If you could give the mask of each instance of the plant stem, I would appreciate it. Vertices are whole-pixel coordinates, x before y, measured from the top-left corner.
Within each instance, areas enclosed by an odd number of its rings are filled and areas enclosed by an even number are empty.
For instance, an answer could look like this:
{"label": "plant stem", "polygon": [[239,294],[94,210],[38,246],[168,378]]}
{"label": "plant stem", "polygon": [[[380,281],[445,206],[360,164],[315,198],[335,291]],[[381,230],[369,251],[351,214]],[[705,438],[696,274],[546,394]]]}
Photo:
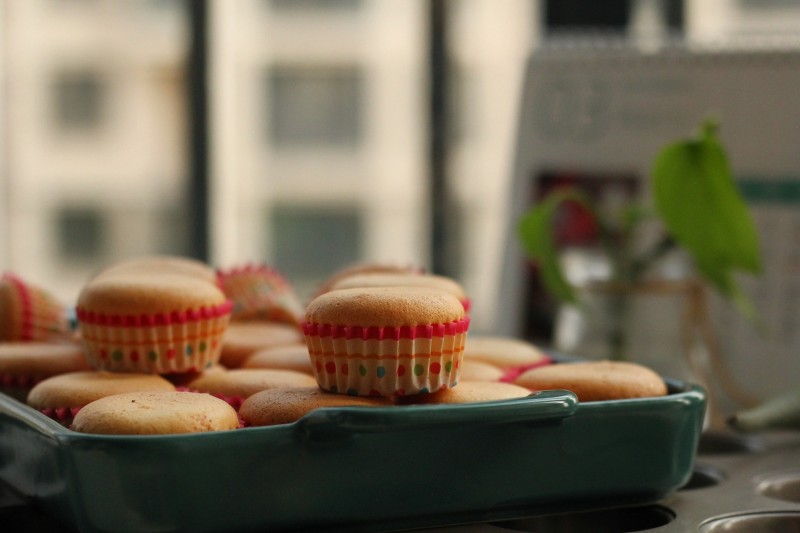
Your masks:
{"label": "plant stem", "polygon": [[609,295],[610,330],[608,334],[608,339],[610,350],[610,359],[615,360],[627,360],[628,356],[627,351],[628,338],[626,328],[626,317],[629,304],[629,300],[630,294],[623,290],[621,291],[612,291]]}
{"label": "plant stem", "polygon": [[670,235],[664,235],[649,251],[633,261],[630,268],[629,279],[630,283],[637,283],[649,268],[665,255],[677,247],[676,241]]}

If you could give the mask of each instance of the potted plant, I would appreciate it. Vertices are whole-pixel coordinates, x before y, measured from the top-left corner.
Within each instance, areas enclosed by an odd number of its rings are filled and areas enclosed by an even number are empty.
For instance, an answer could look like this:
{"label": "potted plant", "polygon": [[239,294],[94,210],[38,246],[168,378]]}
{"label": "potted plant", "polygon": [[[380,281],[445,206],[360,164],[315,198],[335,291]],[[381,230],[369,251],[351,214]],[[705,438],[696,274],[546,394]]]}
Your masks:
{"label": "potted plant", "polygon": [[[711,287],[728,300],[743,314],[755,322],[757,313],[737,282],[736,273],[758,274],[761,270],[761,259],[757,233],[750,213],[733,179],[726,151],[718,137],[717,124],[710,120],[703,123],[697,136],[671,142],[660,150],[654,161],[649,182],[652,204],[629,203],[613,211],[602,210],[580,189],[573,187],[554,189],[522,215],[518,225],[518,235],[525,252],[538,267],[543,285],[548,292],[563,304],[581,307],[584,300],[565,274],[561,255],[554,237],[556,214],[568,203],[576,204],[589,213],[596,223],[601,248],[609,266],[609,277],[593,286],[609,295],[605,318],[610,324],[606,341],[612,358],[627,358],[626,314],[631,296],[642,290],[658,290],[671,285],[653,275],[653,267],[670,251],[681,250],[691,258],[695,275],[682,282],[701,317],[688,317],[689,321],[702,319],[706,314],[704,294],[705,287]],[[661,235],[643,250],[639,233],[648,221],[657,223]]]}

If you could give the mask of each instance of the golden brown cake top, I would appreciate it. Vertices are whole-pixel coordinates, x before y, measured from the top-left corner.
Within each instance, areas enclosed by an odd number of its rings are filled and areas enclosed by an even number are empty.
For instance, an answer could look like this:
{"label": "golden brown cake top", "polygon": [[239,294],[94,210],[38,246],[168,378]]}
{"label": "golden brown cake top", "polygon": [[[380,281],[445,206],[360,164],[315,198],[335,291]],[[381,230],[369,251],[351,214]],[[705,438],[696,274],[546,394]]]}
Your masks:
{"label": "golden brown cake top", "polygon": [[466,299],[466,293],[462,286],[452,278],[438,275],[415,273],[366,273],[356,274],[342,278],[332,286],[332,290],[349,288],[366,287],[400,287],[411,286],[437,288],[449,292],[461,300]]}
{"label": "golden brown cake top", "polygon": [[122,373],[114,373],[102,371],[82,371],[64,374],[46,379],[33,387],[28,396],[27,403],[36,409],[67,407],[79,407],[106,396],[128,392],[147,391],[174,391],[175,387],[168,381],[160,376],[152,374]]}
{"label": "golden brown cake top", "polygon": [[227,372],[213,373],[201,376],[188,385],[189,389],[201,392],[246,398],[259,391],[270,389],[281,389],[316,385],[316,381],[311,375],[290,370],[272,369],[235,369]]}
{"label": "golden brown cake top", "polygon": [[298,327],[286,323],[258,321],[246,321],[242,322],[231,322],[228,326],[224,337],[220,359],[220,363],[230,368],[236,368],[242,365],[246,359],[259,350],[267,348],[302,343],[303,339],[302,333]]}
{"label": "golden brown cake top", "polygon": [[101,276],[94,279],[85,286],[79,295],[78,304],[79,309],[113,315],[130,315],[167,313],[223,306],[227,301],[225,296],[219,288],[201,279],[165,272],[152,272],[147,274],[143,273],[121,273]]}
{"label": "golden brown cake top", "polygon": [[70,372],[90,369],[82,346],[77,343],[17,342],[0,343],[0,374],[38,376],[50,376]]}
{"label": "golden brown cake top", "polygon": [[244,368],[264,368],[289,369],[309,373],[313,372],[312,371],[307,344],[296,343],[283,346],[272,347],[259,350],[255,352],[247,358],[241,366]]}
{"label": "golden brown cake top", "polygon": [[326,279],[316,293],[318,295],[324,292],[331,290],[334,285],[342,279],[353,275],[371,273],[423,273],[421,268],[410,265],[408,265],[366,262],[360,263],[352,264],[342,268]]}
{"label": "golden brown cake top", "polygon": [[109,265],[98,273],[96,277],[121,274],[148,274],[154,271],[164,272],[192,277],[215,284],[217,279],[216,271],[208,265],[200,261],[188,257],[165,255],[154,255],[137,257],[125,260]]}
{"label": "golden brown cake top", "polygon": [[496,365],[502,368],[517,367],[539,363],[546,359],[546,355],[536,346],[524,340],[509,337],[491,336],[479,336],[470,336],[469,343],[465,345],[464,357],[465,361],[480,361]]}
{"label": "golden brown cake top", "polygon": [[73,430],[86,433],[132,435],[189,433],[236,429],[239,425],[237,413],[227,402],[204,393],[182,392],[135,392],[108,396],[90,403],[81,409],[76,415],[72,425]]}
{"label": "golden brown cake top", "polygon": [[285,389],[272,389],[259,392],[249,397],[241,406],[239,414],[248,425],[261,426],[290,423],[299,419],[312,410],[323,407],[373,406],[391,406],[390,400],[379,397],[359,397],[327,392],[315,387],[301,387]]}
{"label": "golden brown cake top", "polygon": [[356,325],[364,327],[387,326],[391,327],[439,324],[447,324],[464,318],[464,308],[461,302],[449,292],[440,289],[420,287],[368,287],[334,290],[319,296],[310,302],[306,310],[306,322],[316,324],[345,325]]}
{"label": "golden brown cake top", "polygon": [[666,395],[668,391],[664,380],[652,369],[636,363],[620,361],[608,361],[605,360],[548,365],[526,371],[515,380],[516,384],[535,390],[565,389],[574,392],[580,401],[612,400]]}
{"label": "golden brown cake top", "polygon": [[428,394],[408,395],[394,398],[396,402],[401,405],[428,404],[459,404],[506,400],[530,396],[531,391],[521,386],[502,382],[472,381],[463,381],[454,387]]}

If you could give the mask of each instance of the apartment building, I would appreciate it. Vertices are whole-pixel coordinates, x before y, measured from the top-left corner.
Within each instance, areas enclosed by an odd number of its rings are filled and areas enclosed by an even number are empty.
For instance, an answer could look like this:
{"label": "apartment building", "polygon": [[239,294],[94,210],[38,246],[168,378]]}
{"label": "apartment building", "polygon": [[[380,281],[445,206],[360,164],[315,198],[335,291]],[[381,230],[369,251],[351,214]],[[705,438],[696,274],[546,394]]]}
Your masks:
{"label": "apartment building", "polygon": [[[401,262],[428,267],[430,238],[427,148],[428,4],[420,0],[239,0],[210,2],[211,180],[212,263],[223,268],[246,262],[266,262],[282,270],[304,295],[334,269],[355,261]],[[71,302],[91,272],[106,263],[132,255],[187,252],[187,165],[185,67],[188,42],[185,5],[178,0],[4,0],[0,9],[2,88],[0,94],[0,248],[3,270],[13,270]],[[456,205],[457,275],[473,297],[476,329],[490,325],[505,233],[507,198],[524,61],[531,48],[546,39],[544,0],[504,0],[501,9],[491,0],[460,0],[449,3],[453,122],[449,184]],[[712,39],[756,35],[768,27],[797,32],[797,8],[785,2],[685,1],[683,4],[686,36]],[[631,5],[623,35],[659,34],[664,28],[664,7],[676,3],[642,0]]]}

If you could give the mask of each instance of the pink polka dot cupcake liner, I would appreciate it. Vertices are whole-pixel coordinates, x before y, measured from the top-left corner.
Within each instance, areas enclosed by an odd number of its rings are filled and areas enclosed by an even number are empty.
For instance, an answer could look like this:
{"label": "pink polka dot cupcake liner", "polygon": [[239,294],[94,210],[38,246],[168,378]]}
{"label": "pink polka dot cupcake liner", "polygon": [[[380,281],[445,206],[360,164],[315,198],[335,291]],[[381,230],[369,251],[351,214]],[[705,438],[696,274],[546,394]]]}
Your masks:
{"label": "pink polka dot cupcake liner", "polygon": [[37,383],[45,378],[41,376],[20,375],[0,373],[0,392],[19,400],[24,403],[29,392]]}
{"label": "pink polka dot cupcake liner", "polygon": [[4,315],[4,320],[11,324],[7,338],[0,339],[7,341],[44,341],[67,337],[70,331],[67,308],[47,291],[26,282],[17,275],[10,273],[4,273],[0,281],[3,286],[2,294],[8,294],[7,302],[0,294],[0,317]]}
{"label": "pink polka dot cupcake liner", "polygon": [[217,275],[218,285],[233,303],[231,320],[261,320],[285,322],[295,325],[300,324],[304,309],[291,284],[276,270],[265,265],[247,265],[226,270],[218,270]]}
{"label": "pink polka dot cupcake liner", "polygon": [[206,369],[218,362],[222,346],[222,339],[230,319],[231,302],[222,305],[194,310],[164,314],[133,316],[109,315],[77,309],[77,315],[89,364],[95,369],[108,371],[154,373],[162,374],[196,372]]}
{"label": "pink polka dot cupcake liner", "polygon": [[320,387],[330,392],[361,396],[397,396],[429,393],[457,386],[470,318],[465,318],[446,324],[392,327],[335,326],[323,324],[303,323],[303,330],[308,348],[313,372]]}
{"label": "pink polka dot cupcake liner", "polygon": [[82,407],[60,407],[56,408],[48,408],[38,409],[41,413],[68,428],[70,427],[75,417]]}

